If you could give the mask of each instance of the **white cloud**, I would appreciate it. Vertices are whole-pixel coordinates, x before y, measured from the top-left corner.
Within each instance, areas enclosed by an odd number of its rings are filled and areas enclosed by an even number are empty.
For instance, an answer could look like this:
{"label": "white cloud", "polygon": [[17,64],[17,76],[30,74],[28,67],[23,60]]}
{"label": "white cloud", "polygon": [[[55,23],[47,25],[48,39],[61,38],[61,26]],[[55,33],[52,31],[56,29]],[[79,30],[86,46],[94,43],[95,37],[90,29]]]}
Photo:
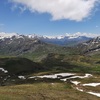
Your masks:
{"label": "white cloud", "polygon": [[19,8],[22,14],[26,9],[26,7],[19,7]]}
{"label": "white cloud", "polygon": [[11,8],[12,11],[15,11],[17,8],[20,9],[20,13],[23,13],[26,9],[26,7],[19,6],[16,4],[14,4]]}
{"label": "white cloud", "polygon": [[85,18],[89,17],[91,14],[95,6],[96,2],[100,1],[98,0],[10,0],[10,2],[12,2],[16,4],[20,4],[24,6],[24,7],[28,9],[32,12],[47,13],[51,14],[52,18],[52,20],[68,19],[70,20],[81,21]]}

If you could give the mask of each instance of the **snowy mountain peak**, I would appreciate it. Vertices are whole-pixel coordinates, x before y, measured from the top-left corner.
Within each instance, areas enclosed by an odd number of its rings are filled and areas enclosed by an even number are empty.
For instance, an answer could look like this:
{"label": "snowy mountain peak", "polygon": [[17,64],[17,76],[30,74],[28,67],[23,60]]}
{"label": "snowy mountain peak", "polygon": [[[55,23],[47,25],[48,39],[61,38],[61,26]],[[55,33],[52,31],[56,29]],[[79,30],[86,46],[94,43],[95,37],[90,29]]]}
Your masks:
{"label": "snowy mountain peak", "polygon": [[9,38],[10,38],[14,36],[18,37],[19,35],[16,33],[9,33],[1,32],[0,35],[0,39]]}
{"label": "snowy mountain peak", "polygon": [[65,39],[63,38],[74,39],[84,37],[90,38],[94,38],[100,36],[98,34],[86,33],[84,33],[78,32],[73,34],[67,33],[65,35],[51,36],[41,36],[45,39]]}
{"label": "snowy mountain peak", "polygon": [[98,34],[86,33],[85,33],[78,32],[73,34],[67,33],[66,32],[66,37],[70,37],[68,38],[71,39],[81,37],[85,37],[92,38],[100,36]]}
{"label": "snowy mountain peak", "polygon": [[28,35],[24,35],[30,38],[34,38],[41,37],[35,34],[30,34]]}
{"label": "snowy mountain peak", "polygon": [[42,38],[47,39],[63,39],[65,37],[61,35],[59,36],[42,36]]}

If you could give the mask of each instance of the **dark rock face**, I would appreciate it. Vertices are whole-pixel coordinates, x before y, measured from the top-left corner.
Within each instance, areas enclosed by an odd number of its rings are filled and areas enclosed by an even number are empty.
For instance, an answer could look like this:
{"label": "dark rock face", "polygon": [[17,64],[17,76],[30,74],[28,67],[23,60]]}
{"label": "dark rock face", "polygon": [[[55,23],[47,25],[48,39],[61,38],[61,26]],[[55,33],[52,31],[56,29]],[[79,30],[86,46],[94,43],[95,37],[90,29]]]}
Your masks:
{"label": "dark rock face", "polygon": [[89,41],[79,44],[77,47],[79,50],[80,51],[82,52],[80,53],[87,54],[91,54],[100,53],[100,37],[98,37],[93,39],[92,39]]}

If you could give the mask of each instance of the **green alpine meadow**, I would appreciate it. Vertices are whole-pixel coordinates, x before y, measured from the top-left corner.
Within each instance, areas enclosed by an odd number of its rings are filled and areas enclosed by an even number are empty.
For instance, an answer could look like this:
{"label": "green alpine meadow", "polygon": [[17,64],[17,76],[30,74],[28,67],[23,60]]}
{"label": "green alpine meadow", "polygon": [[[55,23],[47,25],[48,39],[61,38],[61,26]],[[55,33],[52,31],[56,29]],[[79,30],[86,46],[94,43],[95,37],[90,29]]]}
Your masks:
{"label": "green alpine meadow", "polygon": [[100,98],[100,9],[100,0],[0,0],[0,100],[99,100]]}

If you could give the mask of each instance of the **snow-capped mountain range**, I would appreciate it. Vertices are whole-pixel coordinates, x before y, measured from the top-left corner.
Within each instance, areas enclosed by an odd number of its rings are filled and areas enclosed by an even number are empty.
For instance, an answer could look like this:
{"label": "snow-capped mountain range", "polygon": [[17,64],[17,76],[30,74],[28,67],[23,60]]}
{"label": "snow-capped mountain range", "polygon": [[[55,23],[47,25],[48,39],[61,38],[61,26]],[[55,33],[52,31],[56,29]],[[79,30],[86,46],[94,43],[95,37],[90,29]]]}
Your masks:
{"label": "snow-capped mountain range", "polygon": [[41,36],[34,34],[30,35],[26,35],[29,36],[31,38],[38,37],[38,38],[51,39],[64,39],[66,37],[69,39],[73,39],[81,37],[85,37],[90,38],[98,37],[100,35],[96,34],[87,33],[89,34],[85,33],[82,33],[78,32],[73,34],[67,33],[64,35],[53,36],[49,36],[43,35],[45,36]]}
{"label": "snow-capped mountain range", "polygon": [[90,34],[84,33],[82,33],[78,32],[74,34],[70,34],[66,33],[65,35],[55,36],[41,36],[34,34],[25,35],[21,35],[17,33],[9,33],[1,32],[0,35],[0,39],[2,39],[2,40],[6,38],[11,38],[12,40],[12,37],[21,38],[28,37],[29,38],[38,39],[44,42],[49,43],[60,45],[73,45],[78,44],[78,43],[87,41],[93,38],[98,36],[98,34],[94,34],[88,33]]}

